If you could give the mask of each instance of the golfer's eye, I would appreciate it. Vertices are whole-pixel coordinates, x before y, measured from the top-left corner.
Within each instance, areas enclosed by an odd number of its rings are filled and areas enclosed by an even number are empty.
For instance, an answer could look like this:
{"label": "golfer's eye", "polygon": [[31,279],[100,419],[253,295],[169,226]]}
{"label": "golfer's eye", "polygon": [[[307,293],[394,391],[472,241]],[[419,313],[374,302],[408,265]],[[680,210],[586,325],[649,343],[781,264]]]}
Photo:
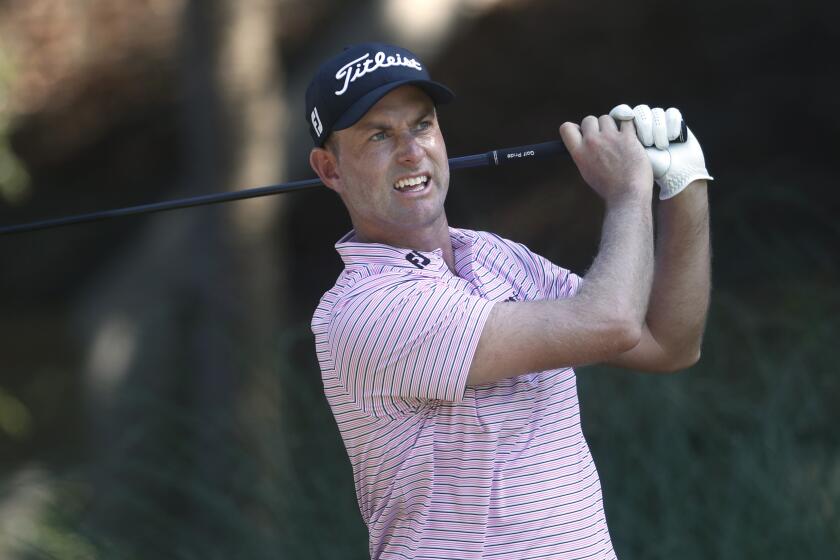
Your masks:
{"label": "golfer's eye", "polygon": [[370,137],[370,140],[376,142],[380,141],[385,140],[386,136],[385,132],[381,131],[374,134]]}
{"label": "golfer's eye", "polygon": [[415,128],[419,131],[423,131],[428,129],[432,127],[432,122],[429,120],[425,120],[420,122],[419,122]]}

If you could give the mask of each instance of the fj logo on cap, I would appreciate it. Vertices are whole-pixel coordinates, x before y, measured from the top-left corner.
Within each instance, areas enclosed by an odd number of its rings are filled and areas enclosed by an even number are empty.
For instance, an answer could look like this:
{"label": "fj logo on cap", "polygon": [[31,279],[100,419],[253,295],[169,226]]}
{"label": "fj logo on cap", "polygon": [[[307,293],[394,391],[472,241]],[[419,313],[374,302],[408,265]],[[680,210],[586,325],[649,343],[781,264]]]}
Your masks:
{"label": "fj logo on cap", "polygon": [[323,126],[319,117],[318,113],[317,108],[313,108],[313,110],[310,116],[312,125],[315,132],[320,137],[323,131]]}
{"label": "fj logo on cap", "polygon": [[341,96],[346,92],[350,83],[363,76],[379,69],[394,66],[405,66],[422,72],[422,67],[419,62],[413,58],[403,57],[398,53],[394,55],[386,55],[383,51],[378,51],[371,60],[369,52],[341,67],[334,77],[338,80],[343,80],[343,87],[339,90],[335,91],[335,96]]}

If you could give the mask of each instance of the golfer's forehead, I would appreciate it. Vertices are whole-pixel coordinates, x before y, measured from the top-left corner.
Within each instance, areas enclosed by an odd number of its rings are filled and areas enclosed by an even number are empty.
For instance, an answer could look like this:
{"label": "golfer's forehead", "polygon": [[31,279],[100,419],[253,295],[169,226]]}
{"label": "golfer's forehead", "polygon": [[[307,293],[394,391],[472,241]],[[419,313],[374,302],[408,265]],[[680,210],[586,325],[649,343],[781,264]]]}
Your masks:
{"label": "golfer's forehead", "polygon": [[386,95],[375,104],[371,108],[353,127],[365,129],[382,125],[386,125],[419,118],[435,110],[433,100],[421,89],[410,85],[397,88]]}

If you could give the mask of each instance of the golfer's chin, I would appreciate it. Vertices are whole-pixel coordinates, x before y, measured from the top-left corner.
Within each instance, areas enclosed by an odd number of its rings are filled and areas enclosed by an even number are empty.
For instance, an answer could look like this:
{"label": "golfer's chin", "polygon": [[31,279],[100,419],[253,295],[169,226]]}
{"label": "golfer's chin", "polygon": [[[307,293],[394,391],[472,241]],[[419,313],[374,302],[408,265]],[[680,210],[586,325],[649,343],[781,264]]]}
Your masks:
{"label": "golfer's chin", "polygon": [[438,191],[429,193],[424,196],[419,196],[408,201],[400,201],[406,203],[401,205],[399,214],[395,222],[412,227],[421,227],[432,226],[441,217],[444,212],[444,199],[440,192]]}

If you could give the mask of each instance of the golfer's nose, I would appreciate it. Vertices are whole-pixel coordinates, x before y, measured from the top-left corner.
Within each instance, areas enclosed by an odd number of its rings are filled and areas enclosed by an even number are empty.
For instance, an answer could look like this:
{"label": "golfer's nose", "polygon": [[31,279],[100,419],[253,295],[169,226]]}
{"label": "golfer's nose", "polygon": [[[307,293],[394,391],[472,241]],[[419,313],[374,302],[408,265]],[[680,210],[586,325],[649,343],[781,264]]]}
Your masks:
{"label": "golfer's nose", "polygon": [[419,164],[423,157],[425,152],[415,136],[409,132],[404,132],[398,136],[397,143],[397,157],[400,164],[409,167],[415,167]]}

